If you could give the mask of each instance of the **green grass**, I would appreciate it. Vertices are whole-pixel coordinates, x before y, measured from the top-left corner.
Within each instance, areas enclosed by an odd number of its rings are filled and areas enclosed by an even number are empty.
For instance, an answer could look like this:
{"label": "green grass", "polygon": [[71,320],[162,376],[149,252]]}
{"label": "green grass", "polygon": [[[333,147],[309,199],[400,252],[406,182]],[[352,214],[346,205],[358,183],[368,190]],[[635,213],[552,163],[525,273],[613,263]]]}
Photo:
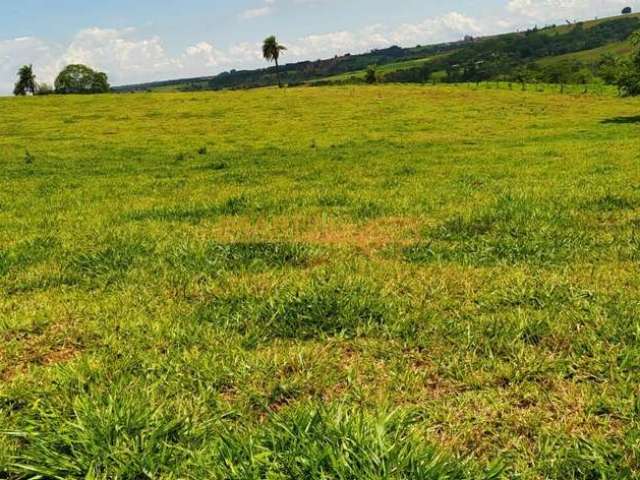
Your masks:
{"label": "green grass", "polygon": [[188,94],[154,94],[0,99],[0,479],[210,478],[221,479],[636,479],[640,470],[640,279],[640,236],[639,101],[607,95],[560,94],[488,85],[474,86],[361,86]]}
{"label": "green grass", "polygon": [[544,66],[564,61],[578,61],[587,64],[594,64],[600,60],[605,55],[609,54],[619,58],[627,58],[633,51],[633,47],[631,41],[627,41],[623,42],[615,42],[594,49],[571,53],[568,54],[540,59],[537,63]]}
{"label": "green grass", "polygon": [[[448,56],[457,51],[453,50],[446,53],[438,55],[432,55],[421,58],[396,62],[381,65],[376,67],[376,71],[377,75],[382,76],[394,72],[420,67],[435,60]],[[366,69],[347,72],[341,74],[317,79],[309,82],[310,84],[323,81],[344,81],[352,79],[364,79],[367,71]]]}

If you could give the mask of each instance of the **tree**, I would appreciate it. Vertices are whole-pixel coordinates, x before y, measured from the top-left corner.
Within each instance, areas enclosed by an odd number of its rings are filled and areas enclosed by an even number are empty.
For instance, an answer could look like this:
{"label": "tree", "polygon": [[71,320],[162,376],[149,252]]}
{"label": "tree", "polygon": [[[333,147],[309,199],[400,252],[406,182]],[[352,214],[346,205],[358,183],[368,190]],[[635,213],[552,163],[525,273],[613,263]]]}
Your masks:
{"label": "tree", "polygon": [[528,82],[530,78],[530,75],[527,66],[519,66],[513,70],[512,76],[513,80],[521,84],[522,91],[525,91]]}
{"label": "tree", "polygon": [[377,74],[376,67],[374,66],[369,66],[367,69],[365,77],[365,82],[369,84],[373,84],[377,83]]}
{"label": "tree", "polygon": [[278,84],[280,88],[282,88],[282,84],[280,76],[279,65],[279,60],[281,52],[285,51],[286,47],[278,43],[275,36],[270,36],[264,40],[263,49],[263,55],[264,59],[270,62],[274,61],[278,80]]}
{"label": "tree", "polygon": [[624,15],[627,15],[632,13],[632,8],[630,7],[625,7],[622,11],[621,13]]}
{"label": "tree", "polygon": [[635,48],[635,52],[630,60],[624,62],[621,68],[621,72],[618,81],[618,87],[621,95],[626,96],[636,96],[640,95],[640,32],[637,32],[632,38],[632,42]]}
{"label": "tree", "polygon": [[566,60],[550,64],[545,67],[542,72],[542,77],[545,82],[560,85],[560,92],[564,94],[565,85],[570,82],[572,76],[574,64],[569,61]]}
{"label": "tree", "polygon": [[589,84],[594,83],[594,79],[592,71],[586,67],[582,67],[574,74],[574,78],[576,83],[584,87],[583,93],[588,93]]}
{"label": "tree", "polygon": [[19,69],[18,74],[19,79],[15,86],[14,91],[14,95],[19,96],[23,96],[29,94],[27,93],[35,94],[37,90],[36,78],[33,72],[32,65],[24,65]]}
{"label": "tree", "polygon": [[55,81],[55,89],[56,93],[67,94],[100,93],[108,92],[110,88],[107,76],[105,73],[95,71],[84,65],[75,64],[67,66],[58,76]]}
{"label": "tree", "polygon": [[606,84],[611,85],[615,84],[620,74],[620,63],[618,58],[614,54],[607,53],[602,56],[596,65],[597,74]]}

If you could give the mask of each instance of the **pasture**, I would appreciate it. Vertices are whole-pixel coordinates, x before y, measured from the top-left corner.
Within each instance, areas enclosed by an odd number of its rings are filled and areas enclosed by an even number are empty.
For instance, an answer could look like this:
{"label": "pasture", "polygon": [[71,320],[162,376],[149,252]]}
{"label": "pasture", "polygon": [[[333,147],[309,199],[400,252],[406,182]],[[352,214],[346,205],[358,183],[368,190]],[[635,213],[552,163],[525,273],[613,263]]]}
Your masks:
{"label": "pasture", "polygon": [[0,478],[141,479],[499,479],[637,479],[640,462],[640,101],[610,97],[448,87],[386,85],[208,93],[169,93],[0,99]]}

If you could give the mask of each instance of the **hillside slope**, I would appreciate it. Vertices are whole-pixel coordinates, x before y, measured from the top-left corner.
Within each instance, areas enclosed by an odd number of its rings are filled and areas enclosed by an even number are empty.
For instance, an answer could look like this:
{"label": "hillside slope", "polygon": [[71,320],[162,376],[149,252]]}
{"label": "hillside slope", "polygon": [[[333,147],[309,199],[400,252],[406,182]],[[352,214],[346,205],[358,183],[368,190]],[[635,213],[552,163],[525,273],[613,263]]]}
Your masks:
{"label": "hillside slope", "polygon": [[[537,75],[536,71],[539,65],[551,65],[557,61],[583,62],[589,68],[605,54],[623,55],[631,49],[627,38],[640,27],[640,14],[633,14],[526,31],[440,44],[407,48],[395,46],[357,55],[346,55],[325,60],[299,62],[281,66],[283,78],[290,85],[321,81],[328,82],[362,81],[366,70],[370,66],[376,66],[379,80],[397,82],[422,82],[435,79],[448,82],[477,81],[497,78],[516,77],[519,68],[533,68],[532,76]],[[270,68],[224,72],[216,76],[173,80],[118,87],[114,90],[121,92],[153,90],[186,91],[248,88],[275,85],[277,81],[275,69]],[[584,65],[574,65],[574,70],[579,71]],[[597,71],[592,71],[594,77],[599,75]]]}

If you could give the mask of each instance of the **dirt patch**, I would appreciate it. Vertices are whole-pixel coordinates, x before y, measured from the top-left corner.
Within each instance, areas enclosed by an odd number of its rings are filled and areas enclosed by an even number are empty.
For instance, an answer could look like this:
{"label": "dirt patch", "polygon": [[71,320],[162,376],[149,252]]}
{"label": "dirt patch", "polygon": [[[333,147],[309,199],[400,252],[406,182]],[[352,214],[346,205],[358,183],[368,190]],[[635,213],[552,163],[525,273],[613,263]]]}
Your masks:
{"label": "dirt patch", "polygon": [[3,342],[6,346],[10,342],[17,343],[16,347],[10,353],[6,347],[0,347],[0,381],[7,382],[12,380],[18,375],[26,372],[32,366],[49,366],[69,362],[79,355],[81,347],[75,336],[68,333],[63,326],[58,324],[47,327],[44,331],[37,333],[24,333],[14,334],[8,333],[4,335]]}
{"label": "dirt patch", "polygon": [[410,244],[412,239],[419,235],[421,224],[416,218],[390,217],[369,222],[365,224],[349,224],[329,225],[320,230],[313,230],[303,234],[303,240],[313,244],[320,244],[355,247],[364,254],[370,255],[392,244]]}

